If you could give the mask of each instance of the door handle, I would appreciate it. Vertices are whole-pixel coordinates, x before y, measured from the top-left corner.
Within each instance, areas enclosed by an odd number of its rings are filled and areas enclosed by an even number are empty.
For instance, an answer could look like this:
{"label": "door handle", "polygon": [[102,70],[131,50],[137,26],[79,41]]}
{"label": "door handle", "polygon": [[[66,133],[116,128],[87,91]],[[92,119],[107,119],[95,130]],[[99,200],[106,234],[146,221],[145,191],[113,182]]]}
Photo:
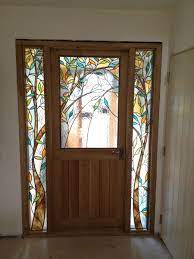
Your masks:
{"label": "door handle", "polygon": [[123,159],[123,153],[124,153],[122,148],[119,148],[114,150],[113,149],[112,154],[115,155],[119,156],[119,160]]}

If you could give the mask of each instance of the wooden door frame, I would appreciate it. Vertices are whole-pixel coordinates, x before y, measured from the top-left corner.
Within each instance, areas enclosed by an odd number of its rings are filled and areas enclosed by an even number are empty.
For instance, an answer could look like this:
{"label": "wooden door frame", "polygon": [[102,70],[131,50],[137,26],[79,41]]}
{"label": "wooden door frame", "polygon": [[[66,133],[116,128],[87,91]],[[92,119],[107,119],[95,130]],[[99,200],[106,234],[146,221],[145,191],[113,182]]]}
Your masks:
{"label": "wooden door frame", "polygon": [[[133,107],[134,70],[135,50],[137,49],[154,50],[155,59],[153,75],[152,100],[151,116],[150,151],[149,167],[151,168],[150,172],[149,187],[149,197],[148,201],[151,214],[149,218],[149,231],[136,231],[135,234],[154,234],[155,203],[156,181],[157,159],[158,125],[159,119],[159,106],[160,90],[161,68],[161,62],[162,44],[158,42],[110,42],[78,41],[67,41],[45,40],[27,40],[17,39],[16,42],[17,79],[18,93],[19,128],[20,146],[21,183],[22,195],[22,215],[23,235],[27,236],[32,235],[51,235],[49,229],[49,215],[51,215],[49,208],[48,200],[52,199],[51,195],[49,192],[49,182],[48,180],[50,173],[49,157],[52,155],[52,151],[49,147],[48,142],[48,138],[52,138],[52,130],[51,123],[46,115],[46,131],[47,139],[46,141],[47,155],[47,216],[48,224],[47,231],[31,231],[29,224],[28,184],[27,173],[27,152],[26,137],[27,133],[26,128],[26,118],[24,68],[24,47],[38,47],[43,49],[44,60],[45,94],[45,110],[48,115],[52,113],[51,109],[48,104],[51,99],[51,93],[52,89],[51,84],[51,80],[49,74],[53,73],[50,66],[51,54],[50,49],[53,48],[57,50],[61,49],[72,50],[82,50],[86,49],[90,50],[111,51],[109,50],[129,51],[129,69],[128,78],[129,86],[127,95],[128,99],[127,106],[127,111],[132,115]],[[124,232],[132,234],[135,232],[130,230],[130,219],[129,214],[131,202],[130,194],[131,185],[130,187],[131,178],[128,172],[131,167],[131,163],[132,151],[129,144],[132,144],[132,127],[128,127],[132,124],[132,116],[126,118],[127,135],[126,138],[126,153],[128,153],[128,159],[126,159],[125,168],[125,185],[124,210],[125,220],[123,228]],[[64,233],[65,236],[72,233]],[[117,234],[111,232],[107,234]]]}

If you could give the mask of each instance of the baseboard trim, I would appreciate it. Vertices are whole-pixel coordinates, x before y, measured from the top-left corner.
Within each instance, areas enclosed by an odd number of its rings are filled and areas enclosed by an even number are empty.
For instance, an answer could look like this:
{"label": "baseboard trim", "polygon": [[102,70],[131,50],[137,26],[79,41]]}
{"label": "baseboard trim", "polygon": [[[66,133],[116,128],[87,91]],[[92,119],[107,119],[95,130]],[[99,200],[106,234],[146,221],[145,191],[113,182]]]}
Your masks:
{"label": "baseboard trim", "polygon": [[22,238],[23,237],[22,233],[21,235],[4,235],[0,234],[0,239],[5,239],[18,238]]}

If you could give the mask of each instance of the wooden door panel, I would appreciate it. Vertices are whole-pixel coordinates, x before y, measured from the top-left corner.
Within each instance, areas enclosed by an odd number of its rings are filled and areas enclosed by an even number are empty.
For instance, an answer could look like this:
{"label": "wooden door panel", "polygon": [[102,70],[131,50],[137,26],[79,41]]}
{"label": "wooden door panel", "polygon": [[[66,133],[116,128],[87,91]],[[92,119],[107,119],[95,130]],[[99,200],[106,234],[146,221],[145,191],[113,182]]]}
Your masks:
{"label": "wooden door panel", "polygon": [[109,160],[104,160],[106,161],[100,161],[100,184],[99,188],[100,196],[100,215],[101,217],[105,217],[109,216],[110,209],[109,211],[110,205],[110,201],[109,192],[110,188],[109,173]]}
{"label": "wooden door panel", "polygon": [[65,161],[53,160],[53,165],[52,169],[53,173],[51,181],[52,181],[52,194],[51,211],[52,215],[51,219],[50,219],[52,223],[51,226],[52,228],[52,224],[61,220],[61,218],[68,218],[69,216],[69,178],[68,161]]}
{"label": "wooden door panel", "polygon": [[125,169],[123,163],[123,161],[111,161],[110,166],[109,172],[110,186],[109,194],[110,198],[110,215],[111,217],[122,218],[123,203],[124,191],[124,180],[123,180]]}
{"label": "wooden door panel", "polygon": [[122,167],[123,161],[117,162],[109,160],[100,160],[96,161],[88,160],[69,160],[53,160],[53,172],[55,171],[56,175],[52,179],[53,192],[52,197],[52,231],[64,231],[68,227],[115,227],[121,227],[123,220],[123,201],[124,199],[122,190],[123,188],[123,178],[124,172]]}
{"label": "wooden door panel", "polygon": [[86,218],[90,216],[89,213],[89,194],[90,196],[89,190],[90,190],[89,186],[90,168],[90,162],[87,160],[82,160],[80,161],[79,162],[79,216],[80,218],[85,217],[87,217]]}
{"label": "wooden door panel", "polygon": [[94,217],[99,217],[100,213],[100,193],[99,189],[100,181],[100,173],[99,168],[100,170],[100,165],[99,161],[90,161],[90,185],[89,183],[90,194],[89,198],[90,202],[90,216],[96,218]]}
{"label": "wooden door panel", "polygon": [[67,161],[69,164],[69,201],[69,217],[71,218],[78,217],[79,215],[79,161],[73,160],[69,161]]}

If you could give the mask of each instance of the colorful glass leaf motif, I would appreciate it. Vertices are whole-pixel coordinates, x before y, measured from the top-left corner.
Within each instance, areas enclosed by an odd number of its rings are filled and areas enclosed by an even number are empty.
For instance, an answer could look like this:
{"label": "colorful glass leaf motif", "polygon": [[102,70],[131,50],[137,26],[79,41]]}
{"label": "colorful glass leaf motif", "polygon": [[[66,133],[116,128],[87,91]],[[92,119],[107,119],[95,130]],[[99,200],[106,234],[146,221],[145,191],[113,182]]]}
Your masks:
{"label": "colorful glass leaf motif", "polygon": [[46,164],[45,123],[45,100],[44,83],[43,60],[43,50],[38,48],[25,48],[25,94],[26,108],[27,130],[27,148],[28,170],[29,190],[29,194],[30,226],[31,230],[38,230],[40,231],[46,229]]}
{"label": "colorful glass leaf motif", "polygon": [[118,112],[119,73],[119,58],[97,57],[69,57],[60,57],[60,89],[61,111],[61,148],[108,148],[117,147]]}
{"label": "colorful glass leaf motif", "polygon": [[132,168],[131,191],[131,229],[140,230],[147,230],[148,226],[148,217],[149,213],[148,198],[148,192],[149,184],[148,186],[149,174],[149,152],[150,134],[151,112],[152,90],[153,62],[153,51],[149,50],[136,50],[135,65],[135,75],[134,96],[133,119],[133,136],[132,159]]}

